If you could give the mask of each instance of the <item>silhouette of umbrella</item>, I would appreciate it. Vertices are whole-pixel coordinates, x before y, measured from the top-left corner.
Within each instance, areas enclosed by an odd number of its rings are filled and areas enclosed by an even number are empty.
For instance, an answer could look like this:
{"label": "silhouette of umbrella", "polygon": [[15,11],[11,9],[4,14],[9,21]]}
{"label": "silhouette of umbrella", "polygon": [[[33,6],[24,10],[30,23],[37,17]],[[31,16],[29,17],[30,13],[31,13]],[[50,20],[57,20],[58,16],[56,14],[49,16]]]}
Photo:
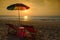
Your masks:
{"label": "silhouette of umbrella", "polygon": [[26,10],[30,8],[30,7],[27,6],[21,3],[15,3],[17,4],[13,4],[7,7],[8,10],[18,10],[18,12],[19,23],[20,25],[20,12],[19,11],[22,10]]}

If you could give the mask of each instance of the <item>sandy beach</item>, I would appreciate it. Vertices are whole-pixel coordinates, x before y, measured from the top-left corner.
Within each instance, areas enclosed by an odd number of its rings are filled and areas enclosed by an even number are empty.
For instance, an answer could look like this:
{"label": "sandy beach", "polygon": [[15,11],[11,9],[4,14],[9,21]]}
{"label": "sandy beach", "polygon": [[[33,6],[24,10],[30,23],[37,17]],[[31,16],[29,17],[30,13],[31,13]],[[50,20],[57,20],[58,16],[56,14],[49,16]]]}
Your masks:
{"label": "sandy beach", "polygon": [[[39,40],[60,40],[60,21],[53,21],[49,22],[43,21],[20,21],[21,24],[26,25],[33,25],[36,30],[37,30],[37,34],[36,39]],[[8,24],[13,24],[17,26],[19,26],[18,21],[16,20],[0,20],[0,39],[5,40],[10,40],[8,38],[10,37],[6,36],[8,35],[8,26],[4,24],[10,23]],[[12,38],[10,38],[10,39],[11,39]]]}

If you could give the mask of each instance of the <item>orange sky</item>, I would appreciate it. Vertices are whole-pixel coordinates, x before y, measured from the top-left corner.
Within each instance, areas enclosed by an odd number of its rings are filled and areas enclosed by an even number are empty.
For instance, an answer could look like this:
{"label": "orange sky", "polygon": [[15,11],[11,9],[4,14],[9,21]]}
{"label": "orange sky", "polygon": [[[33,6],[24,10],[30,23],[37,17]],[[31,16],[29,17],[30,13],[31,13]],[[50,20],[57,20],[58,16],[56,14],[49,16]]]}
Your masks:
{"label": "orange sky", "polygon": [[18,3],[22,3],[30,7],[31,8],[27,11],[29,12],[25,12],[21,11],[23,12],[20,11],[20,16],[26,16],[24,15],[31,16],[60,16],[60,1],[58,0],[0,0],[0,15],[13,15],[17,16],[18,14],[17,13],[19,12],[15,11],[11,11],[6,9],[7,7],[8,6],[12,4]]}

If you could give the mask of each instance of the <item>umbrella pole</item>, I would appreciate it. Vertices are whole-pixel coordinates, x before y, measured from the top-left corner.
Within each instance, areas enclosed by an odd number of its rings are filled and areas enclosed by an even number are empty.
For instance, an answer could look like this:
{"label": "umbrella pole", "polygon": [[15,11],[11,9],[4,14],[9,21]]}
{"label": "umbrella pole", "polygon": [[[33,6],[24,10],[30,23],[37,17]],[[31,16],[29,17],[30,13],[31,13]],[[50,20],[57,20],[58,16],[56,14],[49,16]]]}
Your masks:
{"label": "umbrella pole", "polygon": [[18,10],[18,24],[20,27],[20,16],[19,7]]}

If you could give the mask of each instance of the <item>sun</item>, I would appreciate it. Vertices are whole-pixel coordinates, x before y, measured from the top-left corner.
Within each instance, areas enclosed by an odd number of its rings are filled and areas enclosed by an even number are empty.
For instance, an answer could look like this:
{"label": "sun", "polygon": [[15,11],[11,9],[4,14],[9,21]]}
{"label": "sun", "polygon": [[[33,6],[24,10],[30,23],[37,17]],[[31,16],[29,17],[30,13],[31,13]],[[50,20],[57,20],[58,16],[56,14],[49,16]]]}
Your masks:
{"label": "sun", "polygon": [[24,19],[28,19],[28,16],[24,16]]}
{"label": "sun", "polygon": [[24,16],[24,21],[28,21],[28,16]]}

